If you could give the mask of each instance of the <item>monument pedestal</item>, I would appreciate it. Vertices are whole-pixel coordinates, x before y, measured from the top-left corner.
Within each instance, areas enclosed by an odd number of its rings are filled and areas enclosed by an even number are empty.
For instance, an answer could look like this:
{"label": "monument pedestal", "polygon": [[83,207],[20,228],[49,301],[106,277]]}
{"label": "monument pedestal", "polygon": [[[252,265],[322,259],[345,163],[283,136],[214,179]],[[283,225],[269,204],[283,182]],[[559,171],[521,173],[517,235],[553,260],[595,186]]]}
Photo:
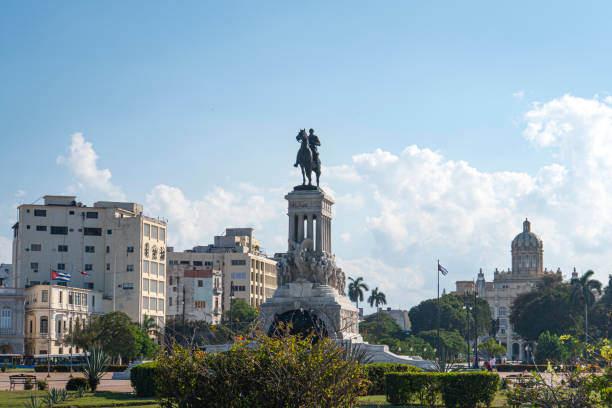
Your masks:
{"label": "monument pedestal", "polygon": [[358,322],[358,310],[344,295],[339,294],[337,290],[329,286],[310,282],[303,279],[299,279],[278,288],[274,296],[260,306],[260,321],[264,332],[268,333],[274,330],[276,324],[282,317],[288,313],[298,312],[302,314],[306,313],[314,320],[320,321],[326,335],[335,340],[349,340],[359,342],[363,341],[359,333]]}

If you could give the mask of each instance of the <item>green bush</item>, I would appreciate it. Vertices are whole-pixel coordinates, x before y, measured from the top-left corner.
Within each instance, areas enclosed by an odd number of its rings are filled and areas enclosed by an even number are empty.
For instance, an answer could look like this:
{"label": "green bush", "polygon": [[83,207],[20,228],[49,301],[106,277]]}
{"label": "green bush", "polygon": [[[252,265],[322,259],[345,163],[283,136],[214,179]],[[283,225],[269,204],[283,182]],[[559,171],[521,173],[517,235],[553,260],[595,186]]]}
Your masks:
{"label": "green bush", "polygon": [[414,403],[430,407],[434,406],[440,393],[439,380],[440,378],[438,373],[431,373],[417,372],[413,373],[407,372],[402,373],[388,373],[384,375],[385,379],[386,395],[387,401],[395,405],[408,405]]}
{"label": "green bush", "polygon": [[387,401],[395,405],[407,405],[416,403],[422,405],[433,407],[438,397],[443,399],[446,408],[472,408],[480,404],[490,405],[496,393],[499,380],[499,375],[485,372],[471,372],[468,373],[385,373],[386,396]]}
{"label": "green bush", "polygon": [[448,373],[440,374],[440,387],[445,407],[452,408],[470,408],[474,407],[479,403],[484,403],[488,407],[492,402],[498,387],[499,377],[497,374],[485,372],[474,372],[470,373]]}
{"label": "green bush", "polygon": [[42,379],[41,380],[37,380],[37,389],[43,391],[48,389],[48,385],[46,381],[47,380]]}
{"label": "green bush", "polygon": [[380,395],[385,393],[385,381],[384,374],[391,372],[423,372],[420,368],[406,364],[386,363],[377,363],[371,364],[362,365],[361,367],[364,372],[365,378],[369,383],[367,389],[367,395]]}
{"label": "green bush", "polygon": [[67,383],[65,388],[69,391],[76,391],[80,389],[80,388],[87,389],[88,387],[88,380],[82,377],[72,377]]}
{"label": "green bush", "polygon": [[137,396],[142,397],[148,397],[156,395],[156,383],[159,381],[161,374],[156,362],[150,362],[135,366],[130,369],[130,378],[131,384],[134,389]]}
{"label": "green bush", "polygon": [[24,385],[24,390],[32,390],[34,387],[33,381],[29,378],[26,378]]}

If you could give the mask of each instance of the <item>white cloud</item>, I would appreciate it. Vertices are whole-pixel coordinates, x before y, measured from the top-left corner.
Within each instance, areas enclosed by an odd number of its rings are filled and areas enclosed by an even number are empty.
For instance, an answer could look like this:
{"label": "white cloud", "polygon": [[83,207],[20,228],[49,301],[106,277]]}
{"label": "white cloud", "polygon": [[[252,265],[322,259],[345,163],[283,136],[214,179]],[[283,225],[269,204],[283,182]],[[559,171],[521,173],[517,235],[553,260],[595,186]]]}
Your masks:
{"label": "white cloud", "polygon": [[[146,197],[146,211],[168,218],[169,244],[176,246],[178,250],[190,248],[196,245],[206,245],[212,242],[214,235],[222,235],[226,227],[253,227],[258,229],[258,237],[267,236],[276,243],[280,239],[275,235],[281,225],[285,227],[284,210],[281,205],[284,200],[281,195],[277,201],[271,201],[259,194],[252,194],[256,189],[242,185],[240,189],[250,194],[234,193],[218,187],[207,193],[200,199],[194,200],[187,198],[179,188],[166,185],[157,185]],[[264,225],[269,221],[274,219],[278,223],[274,230],[262,231]],[[266,246],[266,241],[262,239],[262,244]]]}
{"label": "white cloud", "polygon": [[[98,169],[97,164],[98,157],[91,143],[86,141],[81,133],[76,133],[72,135],[72,142],[70,148],[70,154],[68,157],[58,156],[56,160],[57,163],[68,167],[73,173],[76,179],[79,189],[89,189],[96,193],[102,193],[106,199],[124,201],[125,195],[120,188],[111,183],[111,173],[109,169]],[[71,190],[76,191],[73,187]]]}
{"label": "white cloud", "polygon": [[519,100],[521,100],[523,99],[525,94],[524,90],[519,90],[513,93],[512,94],[513,97]]}
{"label": "white cloud", "polygon": [[11,240],[3,236],[0,236],[0,263],[9,263],[9,265],[12,261],[12,244]]}

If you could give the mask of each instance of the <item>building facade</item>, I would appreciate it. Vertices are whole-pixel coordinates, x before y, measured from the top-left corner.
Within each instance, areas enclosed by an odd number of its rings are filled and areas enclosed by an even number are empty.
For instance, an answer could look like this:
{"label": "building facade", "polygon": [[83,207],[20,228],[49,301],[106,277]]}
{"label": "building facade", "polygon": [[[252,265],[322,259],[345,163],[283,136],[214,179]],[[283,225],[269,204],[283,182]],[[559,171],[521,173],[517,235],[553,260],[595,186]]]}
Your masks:
{"label": "building facade", "polygon": [[16,288],[2,286],[0,289],[0,354],[24,354],[24,289]]}
{"label": "building facade", "polygon": [[12,276],[12,265],[10,264],[0,264],[0,287],[13,287]]}
{"label": "building facade", "polygon": [[[25,353],[29,355],[46,354],[70,354],[70,348],[65,343],[66,337],[77,323],[88,321],[92,316],[103,313],[103,292],[56,285],[36,285],[28,287],[25,291]],[[73,353],[77,353],[81,350],[75,349]]]}
{"label": "building facade", "polygon": [[[259,242],[254,237],[254,230],[250,228],[226,228],[226,235],[214,237],[214,244],[207,246],[197,246],[190,250],[182,252],[168,252],[168,266],[171,268],[175,266],[182,266],[187,270],[205,270],[220,271],[222,276],[222,312],[229,309],[231,296],[247,301],[253,307],[257,307],[267,299],[272,297],[277,287],[276,261],[267,257],[260,247]],[[167,285],[172,294],[179,290],[175,280],[171,286],[168,279]],[[174,304],[178,295],[175,295]],[[172,302],[168,300],[167,306]]]}
{"label": "building facade", "polygon": [[[222,317],[222,272],[218,269],[204,269],[202,265],[168,264],[167,274],[166,299],[167,297],[166,314],[167,319],[174,318],[193,321],[205,321],[210,324],[219,324]],[[192,259],[191,264],[200,262]]]}
{"label": "building facade", "polygon": [[558,268],[556,272],[550,271],[543,267],[543,242],[531,229],[531,223],[526,219],[523,224],[523,231],[512,240],[511,247],[512,268],[505,271],[494,270],[493,281],[487,282],[481,268],[476,281],[456,281],[456,294],[464,294],[477,292],[477,296],[486,299],[491,309],[492,319],[499,319],[499,329],[495,337],[498,343],[507,348],[507,360],[531,361],[534,354],[536,346],[535,342],[527,342],[514,332],[509,321],[512,305],[515,298],[524,293],[534,290],[537,284],[546,276],[553,276],[561,278],[562,272]]}
{"label": "building facade", "polygon": [[[19,220],[14,226],[13,255],[13,267],[16,287],[27,288],[39,285],[57,284],[79,289],[101,292],[105,300],[104,313],[115,310],[126,312],[135,322],[142,322],[145,315],[155,317],[158,325],[163,327],[165,312],[166,225],[163,221],[144,216],[142,205],[136,203],[99,201],[90,208],[76,201],[76,196],[48,196],[44,196],[44,203],[18,206]],[[51,270],[72,275],[69,282],[61,282],[51,279]],[[150,286],[145,296],[142,289],[146,281]],[[149,289],[154,285],[157,289],[154,294]]]}

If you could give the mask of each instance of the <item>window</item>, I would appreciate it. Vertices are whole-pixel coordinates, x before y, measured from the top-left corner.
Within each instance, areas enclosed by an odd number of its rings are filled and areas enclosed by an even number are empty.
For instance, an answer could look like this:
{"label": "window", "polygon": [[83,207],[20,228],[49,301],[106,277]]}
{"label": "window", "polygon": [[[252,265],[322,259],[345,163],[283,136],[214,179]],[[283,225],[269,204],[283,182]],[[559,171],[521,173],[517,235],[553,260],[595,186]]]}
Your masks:
{"label": "window", "polygon": [[164,282],[159,282],[158,287],[158,293],[162,294],[163,296],[164,290],[164,286],[166,286],[162,283]]}
{"label": "window", "polygon": [[79,293],[75,293],[74,299],[75,301],[75,305],[81,305],[81,294]]}
{"label": "window", "polygon": [[160,228],[159,233],[159,238],[161,241],[165,241],[165,230],[164,228]]}
{"label": "window", "polygon": [[38,272],[39,267],[39,263],[37,262],[34,262],[30,263],[30,269],[34,272]]}
{"label": "window", "polygon": [[193,265],[196,266],[202,266],[202,261],[193,261]]}
{"label": "window", "polygon": [[240,259],[236,260],[236,258],[234,261],[233,259],[231,264],[235,266],[238,265],[246,265],[246,260]]}
{"label": "window", "polygon": [[133,272],[134,270],[134,265],[130,264],[131,265],[127,265],[126,271],[129,272]]}
{"label": "window", "polygon": [[43,225],[37,225],[36,227],[36,231],[47,231],[47,226]]}
{"label": "window", "polygon": [[83,233],[87,236],[101,236],[102,234],[102,229],[100,228],[89,228],[85,227]]}
{"label": "window", "polygon": [[498,312],[498,317],[505,317],[507,312],[507,310],[506,308],[502,306],[503,307],[499,307]]}
{"label": "window", "polygon": [[236,273],[235,272],[231,274],[231,278],[234,279],[246,279],[246,272]]}
{"label": "window", "polygon": [[168,305],[171,306],[172,306],[172,297],[169,297],[168,300]]}
{"label": "window", "polygon": [[163,299],[158,299],[157,303],[158,305],[158,311],[163,311],[164,307],[163,308],[164,304]]}
{"label": "window", "polygon": [[213,264],[213,262],[211,261],[205,261],[204,266],[207,268],[212,268]]}
{"label": "window", "polygon": [[92,295],[91,298],[91,303],[92,307],[95,307],[95,297],[96,299],[95,295]]}
{"label": "window", "polygon": [[149,271],[149,265],[150,265],[149,261],[143,261],[143,273],[147,273],[148,275]]}
{"label": "window", "polygon": [[63,263],[58,263],[57,265],[57,269],[60,270],[65,270],[65,264]]}
{"label": "window", "polygon": [[33,320],[30,320],[29,325],[29,333],[32,334],[33,330]]}
{"label": "window", "polygon": [[85,246],[85,252],[88,253],[95,253],[95,246]]}
{"label": "window", "polygon": [[132,253],[134,252],[134,248],[133,246],[129,246],[128,248],[127,246],[127,251],[128,253]]}
{"label": "window", "polygon": [[145,222],[144,226],[144,230],[143,232],[145,237],[149,237],[150,233],[150,224],[146,224]]}
{"label": "window", "polygon": [[143,291],[148,291],[149,289],[149,279],[143,279]]}
{"label": "window", "polygon": [[31,244],[31,248],[30,246],[31,251],[41,251],[41,244]]}
{"label": "window", "polygon": [[51,226],[51,228],[50,233],[56,235],[67,235],[68,233],[68,227],[64,226]]}
{"label": "window", "polygon": [[86,211],[86,218],[98,219],[98,212],[93,212],[88,211],[87,213]]}
{"label": "window", "polygon": [[69,213],[70,215],[74,215],[76,213],[72,210],[70,210]]}
{"label": "window", "polygon": [[173,279],[173,278],[171,275],[169,278],[169,285],[172,285]]}
{"label": "window", "polygon": [[176,285],[179,285],[180,278],[178,277],[176,277]]}
{"label": "window", "polygon": [[163,264],[159,264],[159,275],[160,277],[164,277],[165,273],[165,265]]}
{"label": "window", "polygon": [[1,329],[10,329],[11,327],[11,309],[7,308],[3,308],[1,313],[0,326]]}
{"label": "window", "polygon": [[198,280],[198,287],[203,287],[203,280]]}
{"label": "window", "polygon": [[110,251],[110,247],[108,246],[106,246],[106,253],[109,253]]}
{"label": "window", "polygon": [[149,287],[150,291],[150,292],[154,293],[157,292],[157,281],[151,279]]}
{"label": "window", "polygon": [[168,264],[173,265],[177,265],[180,263],[176,260],[168,260]]}
{"label": "window", "polygon": [[157,276],[158,272],[158,264],[154,262],[151,262],[150,267],[150,274],[156,276]]}
{"label": "window", "polygon": [[143,298],[143,309],[148,309],[149,307],[149,298],[145,296]]}
{"label": "window", "polygon": [[66,245],[58,245],[58,252],[68,252],[68,246]]}
{"label": "window", "polygon": [[158,227],[154,226],[151,226],[151,239],[158,239]]}
{"label": "window", "polygon": [[247,289],[244,288],[246,287],[241,285],[239,286],[233,286],[233,291],[238,292],[243,292]]}
{"label": "window", "polygon": [[85,264],[85,271],[92,271],[93,269],[93,264]]}
{"label": "window", "polygon": [[190,261],[180,261],[180,264],[183,265],[189,265],[190,263]]}
{"label": "window", "polygon": [[134,284],[132,283],[124,283],[122,286],[123,289],[126,290],[132,290],[134,288]]}
{"label": "window", "polygon": [[[87,306],[87,295],[88,294],[84,293],[82,295],[82,304],[83,306]],[[90,284],[93,286],[93,283]]]}
{"label": "window", "polygon": [[157,308],[157,299],[151,297],[149,300],[149,309],[152,310],[156,310]]}
{"label": "window", "polygon": [[40,318],[40,334],[48,334],[48,318],[45,316],[44,316]]}
{"label": "window", "polygon": [[74,304],[74,292],[70,292],[69,291],[68,302],[70,305]]}
{"label": "window", "polygon": [[112,233],[112,229],[108,229],[107,231],[107,235],[111,235]]}
{"label": "window", "polygon": [[106,270],[109,271],[110,271],[110,263],[107,263],[106,266]]}
{"label": "window", "polygon": [[34,212],[34,216],[46,217],[46,210],[40,209],[35,209]]}

